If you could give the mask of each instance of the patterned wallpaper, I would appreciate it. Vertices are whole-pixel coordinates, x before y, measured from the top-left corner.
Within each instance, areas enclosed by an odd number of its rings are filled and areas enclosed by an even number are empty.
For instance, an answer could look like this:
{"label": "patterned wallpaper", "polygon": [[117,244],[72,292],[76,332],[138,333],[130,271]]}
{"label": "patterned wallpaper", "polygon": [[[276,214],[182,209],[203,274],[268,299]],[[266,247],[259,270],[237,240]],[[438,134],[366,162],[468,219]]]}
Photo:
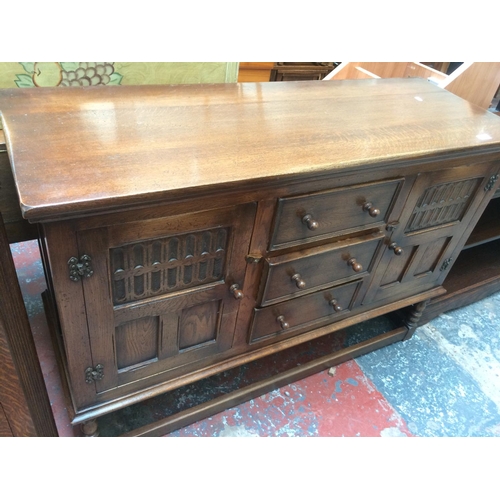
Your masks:
{"label": "patterned wallpaper", "polygon": [[30,62],[12,63],[0,62],[0,88],[26,87],[112,85],[157,84],[196,83],[228,83],[237,81],[238,71],[238,63],[224,62],[209,62],[199,63],[195,62],[181,63],[155,62],[150,63],[122,62]]}
{"label": "patterned wallpaper", "polygon": [[[0,62],[0,88],[13,88],[71,86],[116,85],[167,84],[214,83],[237,83],[239,62],[183,62],[179,63],[159,62],[52,62]],[[0,131],[2,127],[0,122]]]}

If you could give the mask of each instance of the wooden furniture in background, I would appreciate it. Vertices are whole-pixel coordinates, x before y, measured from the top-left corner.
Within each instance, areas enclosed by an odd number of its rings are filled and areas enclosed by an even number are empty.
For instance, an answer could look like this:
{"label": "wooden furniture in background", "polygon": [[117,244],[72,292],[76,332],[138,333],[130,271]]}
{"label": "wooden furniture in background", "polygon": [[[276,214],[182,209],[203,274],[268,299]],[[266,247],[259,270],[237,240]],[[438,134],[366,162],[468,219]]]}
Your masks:
{"label": "wooden furniture in background", "polygon": [[312,80],[321,80],[336,67],[337,63],[331,62],[278,62],[274,64],[270,77],[270,81],[289,81]]}
{"label": "wooden furniture in background", "polygon": [[[259,83],[243,92],[240,85],[121,87],[7,90],[0,92],[0,105],[24,218],[43,227],[42,252],[49,288],[47,303],[52,303],[61,355],[71,394],[74,424],[83,423],[87,435],[96,432],[96,417],[202,378],[383,314],[411,307],[402,324],[390,331],[342,350],[292,373],[295,378],[327,363],[337,363],[412,335],[427,301],[444,293],[442,284],[497,187],[500,168],[500,119],[421,79],[372,79],[363,81]],[[179,426],[201,414],[194,408],[175,422]],[[247,391],[220,404],[230,405],[251,393]],[[161,433],[166,427],[161,423],[150,432]],[[257,392],[271,386],[260,383]]]}
{"label": "wooden furniture in background", "polygon": [[266,82],[270,81],[271,72],[274,66],[274,62],[239,62],[238,81],[239,83],[248,82]]}
{"label": "wooden furniture in background", "polygon": [[[447,73],[450,66],[450,62],[423,62],[420,64],[422,64],[438,71],[442,73]],[[457,64],[459,63],[455,63],[453,64]]]}
{"label": "wooden furniture in background", "polygon": [[4,226],[0,214],[0,437],[40,436],[53,437],[58,435],[37,355],[27,315],[17,277]]}
{"label": "wooden furniture in background", "polygon": [[441,87],[484,109],[488,109],[500,84],[500,62],[465,62],[449,75],[418,62],[395,62],[390,63],[378,62],[343,62],[323,79],[328,80],[356,79],[377,78],[389,78],[418,77],[431,80]]}
{"label": "wooden furniture in background", "polygon": [[240,62],[239,67],[238,82],[258,82],[281,81],[318,80],[322,79],[335,68],[338,63],[330,62]]}

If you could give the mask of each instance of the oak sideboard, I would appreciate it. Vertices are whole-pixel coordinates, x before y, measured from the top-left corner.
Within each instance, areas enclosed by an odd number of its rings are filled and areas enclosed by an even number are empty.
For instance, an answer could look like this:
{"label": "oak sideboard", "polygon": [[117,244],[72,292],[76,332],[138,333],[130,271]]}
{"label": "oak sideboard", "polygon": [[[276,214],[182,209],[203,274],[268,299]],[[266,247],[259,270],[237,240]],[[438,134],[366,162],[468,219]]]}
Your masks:
{"label": "oak sideboard", "polygon": [[420,79],[379,80],[247,83],[238,84],[18,89],[0,90],[0,108],[9,157],[23,217],[40,228],[40,246],[49,290],[45,297],[67,383],[74,424],[82,423],[86,435],[97,434],[95,418],[219,372],[286,349],[380,315],[403,310],[402,326],[345,351],[349,358],[410,336],[429,301],[445,294],[444,282],[497,189],[500,169],[500,118]]}

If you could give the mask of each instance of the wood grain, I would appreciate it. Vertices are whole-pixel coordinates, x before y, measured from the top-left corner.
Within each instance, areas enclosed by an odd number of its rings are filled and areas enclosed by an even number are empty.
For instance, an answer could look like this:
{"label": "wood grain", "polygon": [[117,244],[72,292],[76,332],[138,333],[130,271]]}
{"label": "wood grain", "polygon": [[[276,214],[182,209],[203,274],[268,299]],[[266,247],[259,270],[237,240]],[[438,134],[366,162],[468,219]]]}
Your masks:
{"label": "wood grain", "polygon": [[123,324],[117,328],[115,336],[116,347],[117,367],[119,370],[123,368],[148,361],[158,357],[159,317],[147,317]]}
{"label": "wood grain", "polygon": [[2,318],[0,324],[0,400],[5,421],[3,426],[4,430],[9,429],[9,433],[4,435],[27,436],[35,436],[36,433],[18,373],[15,365],[7,338],[7,331]]}
{"label": "wood grain", "polygon": [[438,155],[454,151],[465,154],[481,143],[484,152],[500,150],[500,122],[496,116],[485,112],[433,85],[416,79],[379,79],[362,81],[281,82],[234,84],[125,87],[7,89],[0,91],[0,105],[9,154],[19,189],[24,216],[33,221],[64,215],[97,212],[112,208],[163,201],[175,195],[187,196],[241,185],[250,180],[256,185],[282,181],[300,174],[311,175],[339,171],[368,163],[385,167],[392,162]]}
{"label": "wood grain", "polygon": [[0,437],[12,437],[14,436],[8,420],[3,409],[2,405],[0,403]]}

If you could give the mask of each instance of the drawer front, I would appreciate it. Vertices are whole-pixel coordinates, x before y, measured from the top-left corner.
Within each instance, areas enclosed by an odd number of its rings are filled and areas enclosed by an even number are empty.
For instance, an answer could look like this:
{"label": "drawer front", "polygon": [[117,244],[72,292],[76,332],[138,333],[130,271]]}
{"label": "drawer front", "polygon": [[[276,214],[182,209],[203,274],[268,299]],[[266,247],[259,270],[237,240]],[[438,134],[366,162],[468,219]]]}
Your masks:
{"label": "drawer front", "polygon": [[403,184],[402,178],[390,181],[378,182],[347,188],[342,188],[308,195],[279,199],[276,220],[270,246],[271,250],[316,240],[335,235],[379,226],[387,221],[397,195]]}
{"label": "drawer front", "polygon": [[345,240],[336,244],[322,246],[318,249],[308,250],[274,258],[267,260],[267,274],[261,304],[264,305],[301,295],[336,282],[358,276],[362,277],[367,275],[371,270],[376,252],[384,236],[381,232],[374,236]]}
{"label": "drawer front", "polygon": [[250,338],[250,344],[276,336],[279,337],[290,336],[321,325],[328,321],[334,321],[343,317],[350,311],[356,297],[356,292],[362,281],[358,281],[335,287],[261,309],[255,309]]}

